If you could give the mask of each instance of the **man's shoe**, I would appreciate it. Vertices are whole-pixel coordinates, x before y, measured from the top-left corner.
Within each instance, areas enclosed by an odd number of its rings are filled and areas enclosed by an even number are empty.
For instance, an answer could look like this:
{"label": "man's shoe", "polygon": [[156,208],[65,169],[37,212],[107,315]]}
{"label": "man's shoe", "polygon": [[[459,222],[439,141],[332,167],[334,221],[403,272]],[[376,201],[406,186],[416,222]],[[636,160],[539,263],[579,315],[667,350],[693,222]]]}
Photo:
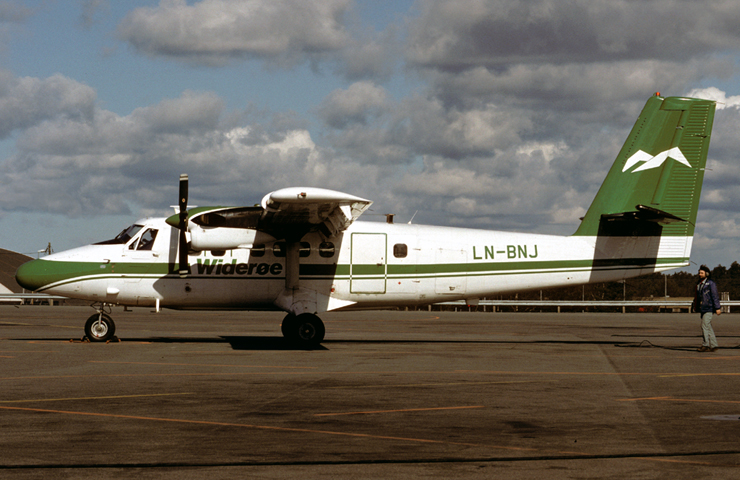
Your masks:
{"label": "man's shoe", "polygon": [[718,347],[714,347],[714,348],[709,349],[709,352],[716,352],[718,349]]}
{"label": "man's shoe", "polygon": [[703,346],[699,348],[696,350],[699,352],[705,352],[710,350],[709,347]]}

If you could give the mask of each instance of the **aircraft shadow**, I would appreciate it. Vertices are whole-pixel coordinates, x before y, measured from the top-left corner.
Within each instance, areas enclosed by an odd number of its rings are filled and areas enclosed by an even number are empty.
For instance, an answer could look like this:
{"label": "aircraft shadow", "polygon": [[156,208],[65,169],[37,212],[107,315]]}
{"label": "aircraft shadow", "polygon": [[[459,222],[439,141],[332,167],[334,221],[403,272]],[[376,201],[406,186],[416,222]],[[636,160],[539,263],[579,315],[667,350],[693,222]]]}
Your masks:
{"label": "aircraft shadow", "polygon": [[[220,336],[218,337],[131,337],[117,338],[109,343],[128,343],[132,342],[162,344],[221,344],[226,343],[230,344],[233,350],[270,351],[320,351],[328,349],[322,345],[309,347],[298,345],[281,337],[247,336]],[[4,340],[44,342],[70,342],[83,343],[82,339],[72,339],[68,338],[8,338]]]}
{"label": "aircraft shadow", "polygon": [[[379,345],[404,344],[420,345],[425,344],[473,344],[497,346],[512,345],[608,345],[619,347],[665,348],[663,349],[694,351],[697,347],[693,345],[666,346],[655,344],[647,340],[640,341],[600,340],[492,340],[418,339],[365,339],[342,339],[326,340],[320,345],[310,347],[297,345],[281,337],[251,336],[221,336],[217,337],[127,337],[117,340],[124,343],[130,342],[164,344],[230,344],[233,350],[252,351],[329,351],[326,345],[337,344]],[[72,342],[81,343],[82,339],[56,338],[7,338],[3,340],[20,341],[51,342]],[[740,346],[723,347],[729,349],[740,348]]]}
{"label": "aircraft shadow", "polygon": [[217,337],[165,337],[143,338],[138,339],[130,338],[123,339],[122,341],[137,341],[155,343],[173,343],[192,344],[199,343],[203,344],[212,343],[229,343],[233,350],[266,351],[319,351],[328,349],[320,345],[310,347],[298,345],[282,337],[250,336],[221,336]]}

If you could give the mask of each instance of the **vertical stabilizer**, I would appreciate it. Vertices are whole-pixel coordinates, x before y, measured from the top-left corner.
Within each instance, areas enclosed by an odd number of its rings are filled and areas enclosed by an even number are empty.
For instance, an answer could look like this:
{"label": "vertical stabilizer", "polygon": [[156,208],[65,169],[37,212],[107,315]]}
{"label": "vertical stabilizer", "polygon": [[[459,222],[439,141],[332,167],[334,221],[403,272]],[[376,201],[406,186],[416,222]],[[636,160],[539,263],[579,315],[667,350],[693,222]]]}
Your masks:
{"label": "vertical stabilizer", "polygon": [[574,236],[597,236],[595,264],[638,264],[654,267],[658,270],[680,266],[688,262],[695,225],[715,109],[715,101],[677,97],[661,97],[657,94],[648,100],[581,224]]}
{"label": "vertical stabilizer", "polygon": [[715,108],[715,101],[676,97],[663,98],[656,95],[649,99],[577,231],[574,235],[597,235],[605,222],[614,223],[621,221],[647,221],[663,225],[662,235],[693,236]]}

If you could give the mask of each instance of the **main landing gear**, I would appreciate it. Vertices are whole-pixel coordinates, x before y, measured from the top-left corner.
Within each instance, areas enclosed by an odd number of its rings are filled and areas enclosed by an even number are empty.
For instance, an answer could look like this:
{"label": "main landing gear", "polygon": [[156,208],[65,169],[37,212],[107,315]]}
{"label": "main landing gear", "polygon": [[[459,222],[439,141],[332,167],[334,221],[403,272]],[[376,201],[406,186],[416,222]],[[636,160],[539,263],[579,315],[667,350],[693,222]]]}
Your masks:
{"label": "main landing gear", "polygon": [[[86,338],[91,342],[105,342],[112,339],[115,333],[115,324],[109,315],[105,311],[106,305],[103,305],[97,310],[98,311],[87,319],[84,329]],[[108,308],[108,313],[110,313],[110,308]]]}
{"label": "main landing gear", "polygon": [[307,313],[297,315],[289,314],[283,319],[281,326],[281,330],[285,338],[289,341],[298,345],[303,346],[311,347],[319,345],[323,341],[325,334],[325,328],[323,323],[319,317],[313,314]]}

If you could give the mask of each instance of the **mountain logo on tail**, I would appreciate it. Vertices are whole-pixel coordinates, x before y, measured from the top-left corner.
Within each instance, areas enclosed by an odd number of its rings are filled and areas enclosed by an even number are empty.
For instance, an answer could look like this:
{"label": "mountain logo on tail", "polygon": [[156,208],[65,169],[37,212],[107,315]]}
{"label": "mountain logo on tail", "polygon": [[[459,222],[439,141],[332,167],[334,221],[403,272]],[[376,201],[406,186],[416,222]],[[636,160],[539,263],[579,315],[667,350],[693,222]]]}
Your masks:
{"label": "mountain logo on tail", "polygon": [[653,156],[641,150],[639,150],[627,159],[622,171],[625,172],[640,162],[644,162],[642,165],[634,169],[631,173],[636,173],[642,171],[660,167],[669,157],[691,168],[691,165],[684,155],[677,146]]}

